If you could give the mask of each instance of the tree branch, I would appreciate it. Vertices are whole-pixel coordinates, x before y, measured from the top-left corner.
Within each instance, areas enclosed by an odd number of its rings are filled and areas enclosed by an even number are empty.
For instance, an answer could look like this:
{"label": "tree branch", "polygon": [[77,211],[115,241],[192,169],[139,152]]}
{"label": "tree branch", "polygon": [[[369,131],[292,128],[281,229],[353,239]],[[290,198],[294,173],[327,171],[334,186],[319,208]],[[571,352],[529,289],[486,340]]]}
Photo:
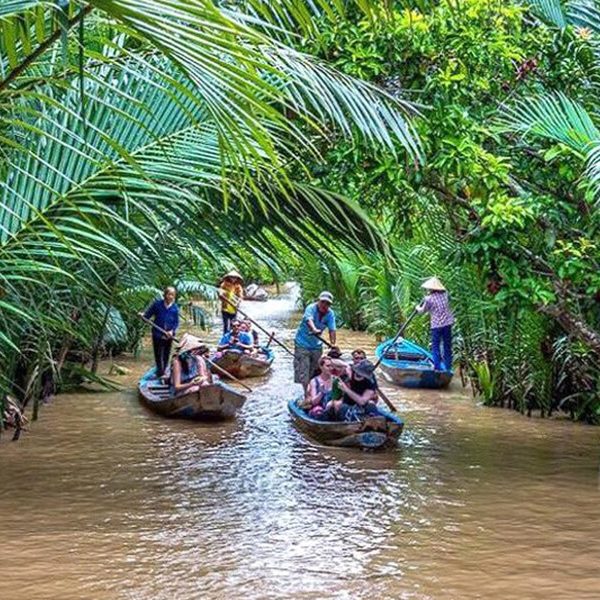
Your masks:
{"label": "tree branch", "polygon": [[[13,69],[5,79],[0,82],[0,91],[4,90],[6,87],[18,77],[36,60],[59,39],[63,31],[62,27],[58,27],[58,29],[21,62],[18,66]],[[78,14],[67,22],[66,29],[69,30],[80,22],[93,8],[91,5],[85,5]]]}

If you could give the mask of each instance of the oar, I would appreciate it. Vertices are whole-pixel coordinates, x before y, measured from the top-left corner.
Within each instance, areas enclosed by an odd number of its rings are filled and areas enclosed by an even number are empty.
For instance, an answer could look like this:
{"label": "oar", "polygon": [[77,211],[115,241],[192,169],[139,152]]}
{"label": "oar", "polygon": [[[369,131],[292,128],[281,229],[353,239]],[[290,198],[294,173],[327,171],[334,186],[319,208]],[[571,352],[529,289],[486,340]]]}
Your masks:
{"label": "oar", "polygon": [[312,332],[310,334],[318,339],[328,347],[330,348],[334,348],[334,345],[329,342],[323,338],[323,337],[316,333]]}
{"label": "oar", "polygon": [[[397,409],[387,396],[382,390],[377,387],[377,393],[390,409],[393,412],[397,412]],[[330,348],[335,347],[327,341],[318,334],[314,333],[310,333]]]}
{"label": "oar", "polygon": [[219,298],[223,301],[234,307],[237,311],[247,319],[254,325],[264,333],[268,336],[272,336],[272,340],[285,350],[286,352],[292,356],[295,354],[285,345],[276,338],[273,333],[268,331],[239,308],[238,305],[225,297],[219,293]]}
{"label": "oar", "polygon": [[376,361],[375,366],[377,368],[383,360],[386,349],[393,346],[397,340],[401,337],[405,330],[408,325],[417,314],[417,310],[415,308],[401,327],[396,335],[393,339],[383,350],[379,359]]}
{"label": "oar", "polygon": [[377,391],[377,393],[386,404],[391,411],[394,412],[398,412],[397,409],[384,392],[378,387],[376,391]]}
{"label": "oar", "polygon": [[[250,392],[254,391],[247,385],[234,376],[229,373],[211,360],[207,358],[204,358],[208,363],[220,373],[239,384]],[[165,330],[160,327],[153,322],[142,315],[140,315],[141,319],[146,323],[150,325],[154,328],[167,336],[172,338],[176,343],[179,343],[179,339],[172,336]]]}

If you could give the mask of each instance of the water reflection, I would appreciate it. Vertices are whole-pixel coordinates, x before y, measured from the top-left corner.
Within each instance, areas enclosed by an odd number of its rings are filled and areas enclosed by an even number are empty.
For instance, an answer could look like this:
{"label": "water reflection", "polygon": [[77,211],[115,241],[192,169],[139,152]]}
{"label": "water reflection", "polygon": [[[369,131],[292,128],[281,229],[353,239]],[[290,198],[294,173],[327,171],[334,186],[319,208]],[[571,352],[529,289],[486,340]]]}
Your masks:
{"label": "water reflection", "polygon": [[[530,420],[506,411],[481,408],[456,383],[448,394],[384,388],[408,422],[397,451],[376,454],[315,446],[290,425],[285,404],[293,391],[290,357],[277,347],[274,374],[259,381],[236,422],[208,425],[164,420],[144,410],[133,393],[68,395],[45,408],[43,418],[18,444],[0,443],[0,509],[5,521],[0,566],[0,598],[110,599],[283,598],[598,598],[597,564],[600,557],[600,518],[598,482],[598,429],[554,421]],[[279,327],[286,342],[293,340],[292,297],[248,307],[269,328]],[[344,333],[344,347],[374,347],[369,335]],[[127,361],[133,372],[126,380],[132,388],[147,363]]]}

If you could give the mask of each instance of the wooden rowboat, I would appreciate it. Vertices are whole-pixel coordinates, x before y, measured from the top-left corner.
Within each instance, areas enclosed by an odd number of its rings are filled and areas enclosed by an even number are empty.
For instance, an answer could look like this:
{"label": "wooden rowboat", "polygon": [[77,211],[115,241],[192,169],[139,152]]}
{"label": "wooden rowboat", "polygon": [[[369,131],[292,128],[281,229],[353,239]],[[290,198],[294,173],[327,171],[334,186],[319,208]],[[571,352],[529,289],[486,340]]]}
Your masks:
{"label": "wooden rowboat", "polygon": [[161,383],[155,376],[154,368],[145,373],[138,385],[140,399],[145,406],[154,412],[165,417],[199,420],[220,420],[234,417],[236,413],[243,405],[246,399],[244,395],[223,383],[218,382],[208,386],[202,386],[196,391],[172,397],[168,385]]}
{"label": "wooden rowboat", "polygon": [[394,344],[390,346],[391,339],[381,343],[376,349],[375,353],[378,360],[382,358],[380,365],[386,379],[395,384],[403,387],[437,389],[444,388],[448,386],[453,376],[453,370],[447,370],[435,371],[433,365],[433,359],[431,353],[425,349],[407,340],[401,339]]}
{"label": "wooden rowboat", "polygon": [[312,419],[306,412],[298,406],[298,399],[288,402],[288,408],[294,425],[305,434],[317,442],[324,445],[342,447],[354,447],[368,449],[378,449],[395,446],[403,430],[404,422],[397,416],[379,408],[377,416],[367,417],[364,421],[350,422],[331,422]]}
{"label": "wooden rowboat", "polygon": [[[271,348],[263,347],[258,355],[252,355],[236,350],[229,350],[224,352],[218,357],[213,357],[212,360],[217,366],[239,379],[250,377],[258,377],[266,374],[270,369],[274,359],[274,353]],[[218,373],[218,370],[213,368],[213,372]]]}

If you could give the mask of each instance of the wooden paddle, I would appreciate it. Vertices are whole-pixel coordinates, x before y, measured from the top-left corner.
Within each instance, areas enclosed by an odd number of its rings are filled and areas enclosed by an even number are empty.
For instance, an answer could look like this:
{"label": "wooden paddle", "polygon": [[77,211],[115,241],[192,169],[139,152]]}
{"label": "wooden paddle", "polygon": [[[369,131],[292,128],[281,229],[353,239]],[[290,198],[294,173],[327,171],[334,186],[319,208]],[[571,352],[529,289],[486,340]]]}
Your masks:
{"label": "wooden paddle", "polygon": [[237,304],[228,299],[224,295],[219,294],[219,298],[223,301],[234,307],[238,312],[264,333],[268,336],[288,353],[292,356],[295,354],[285,345],[281,342],[275,337],[273,332],[269,332],[258,323],[241,310]]}
{"label": "wooden paddle", "polygon": [[[392,412],[398,412],[395,406],[389,399],[385,393],[378,387],[376,391],[379,396],[385,403]],[[327,341],[318,334],[314,333],[310,333],[313,335],[327,346],[331,348],[335,347]]]}
{"label": "wooden paddle", "polygon": [[[218,365],[208,358],[203,358],[208,363],[220,373],[239,384],[250,392],[253,392],[253,389],[223,369]],[[149,319],[148,319],[141,314],[139,316],[143,321],[173,340],[177,343],[179,343],[179,339],[173,336]]]}
{"label": "wooden paddle", "polygon": [[328,347],[330,348],[334,348],[335,346],[323,338],[323,337],[316,333],[312,332],[310,334],[318,339]]}
{"label": "wooden paddle", "polygon": [[386,349],[393,346],[403,333],[408,325],[417,314],[417,310],[415,308],[401,327],[396,335],[393,339],[383,350],[380,357],[375,364],[375,368],[377,368],[383,360]]}

